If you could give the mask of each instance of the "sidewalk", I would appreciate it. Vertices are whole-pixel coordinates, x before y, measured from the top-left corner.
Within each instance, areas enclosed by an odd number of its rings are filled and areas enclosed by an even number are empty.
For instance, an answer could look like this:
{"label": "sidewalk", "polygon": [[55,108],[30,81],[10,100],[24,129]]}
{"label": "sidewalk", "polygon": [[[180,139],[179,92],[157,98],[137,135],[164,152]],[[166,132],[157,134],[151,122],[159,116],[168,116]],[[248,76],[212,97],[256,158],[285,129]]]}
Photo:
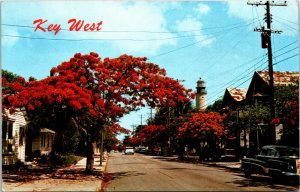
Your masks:
{"label": "sidewalk", "polygon": [[86,165],[86,158],[84,158],[72,166],[51,171],[51,172],[40,173],[34,172],[29,175],[25,173],[20,173],[3,175],[2,185],[3,191],[100,191],[101,187],[103,174],[105,170],[108,157],[108,154],[105,153],[103,162],[101,167],[100,164],[100,155],[95,153],[94,166],[94,171],[91,175],[84,173]]}

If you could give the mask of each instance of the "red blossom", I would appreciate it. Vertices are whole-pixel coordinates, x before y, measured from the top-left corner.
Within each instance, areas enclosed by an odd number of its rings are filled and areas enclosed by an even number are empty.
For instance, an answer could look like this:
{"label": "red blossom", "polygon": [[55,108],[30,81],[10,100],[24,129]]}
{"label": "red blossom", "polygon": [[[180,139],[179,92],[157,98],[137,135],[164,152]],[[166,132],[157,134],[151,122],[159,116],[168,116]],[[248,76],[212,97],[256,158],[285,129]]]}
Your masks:
{"label": "red blossom", "polygon": [[219,138],[223,136],[226,136],[227,133],[224,127],[223,120],[225,118],[224,116],[220,116],[219,113],[213,112],[208,113],[204,113],[200,112],[201,113],[195,113],[190,117],[188,121],[184,123],[182,127],[179,128],[179,134],[176,136],[179,138],[185,137],[187,136],[193,138],[207,139],[210,138]]}
{"label": "red blossom", "polygon": [[[186,89],[175,80],[166,76],[166,71],[157,65],[152,63],[148,63],[146,57],[135,57],[124,54],[116,58],[106,58],[102,61],[97,53],[92,53],[84,55],[77,53],[68,61],[63,62],[59,65],[50,71],[51,77],[26,83],[21,80],[10,86],[14,89],[16,98],[12,99],[4,98],[3,102],[7,108],[18,107],[25,107],[36,112],[45,108],[50,109],[55,109],[72,110],[73,114],[78,115],[78,119],[88,119],[87,116],[93,120],[88,122],[102,122],[115,121],[127,113],[142,106],[149,105],[153,107],[160,106],[174,106],[179,102],[188,102],[194,95],[191,90]],[[150,127],[148,131],[152,130],[153,135],[160,130],[164,130],[164,127]],[[83,116],[78,114],[86,114]]]}
{"label": "red blossom", "polygon": [[278,118],[274,118],[271,122],[271,124],[280,124],[280,119]]}

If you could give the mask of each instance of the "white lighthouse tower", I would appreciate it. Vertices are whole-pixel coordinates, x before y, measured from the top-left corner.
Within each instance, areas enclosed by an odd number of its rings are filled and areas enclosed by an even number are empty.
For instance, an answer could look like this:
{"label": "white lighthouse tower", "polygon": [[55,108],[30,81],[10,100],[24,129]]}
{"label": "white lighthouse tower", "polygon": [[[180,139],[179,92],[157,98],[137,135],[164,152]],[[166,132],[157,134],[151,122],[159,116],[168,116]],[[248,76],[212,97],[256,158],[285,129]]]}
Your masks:
{"label": "white lighthouse tower", "polygon": [[205,111],[206,107],[206,95],[207,93],[205,87],[205,83],[201,78],[197,81],[197,85],[196,90],[197,88],[196,97],[196,109],[198,109],[200,111]]}

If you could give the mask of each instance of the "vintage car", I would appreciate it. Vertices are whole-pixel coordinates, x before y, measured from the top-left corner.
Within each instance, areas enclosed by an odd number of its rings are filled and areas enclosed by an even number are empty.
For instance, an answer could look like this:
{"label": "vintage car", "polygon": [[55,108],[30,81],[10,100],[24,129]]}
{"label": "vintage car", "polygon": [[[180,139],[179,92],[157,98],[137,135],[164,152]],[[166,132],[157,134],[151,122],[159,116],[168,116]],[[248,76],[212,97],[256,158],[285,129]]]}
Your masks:
{"label": "vintage car", "polygon": [[247,177],[249,177],[253,174],[260,174],[270,176],[274,178],[278,178],[283,176],[299,178],[300,171],[299,148],[295,148],[286,146],[274,145],[269,145],[262,147],[258,154],[253,157],[255,158],[243,158],[242,161],[241,167]]}
{"label": "vintage car", "polygon": [[124,153],[125,155],[130,154],[134,155],[134,148],[132,147],[126,147]]}

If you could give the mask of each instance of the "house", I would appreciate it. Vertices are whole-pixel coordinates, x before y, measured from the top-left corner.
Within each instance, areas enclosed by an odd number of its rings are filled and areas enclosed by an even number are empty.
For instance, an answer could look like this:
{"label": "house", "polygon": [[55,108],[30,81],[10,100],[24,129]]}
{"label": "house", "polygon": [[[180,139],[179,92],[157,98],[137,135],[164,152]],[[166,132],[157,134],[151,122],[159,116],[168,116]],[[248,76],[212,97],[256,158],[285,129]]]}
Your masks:
{"label": "house", "polygon": [[[37,152],[41,154],[42,155],[49,155],[50,151],[51,153],[53,142],[54,142],[55,132],[49,129],[45,128],[40,128],[42,129],[38,130],[37,134],[34,134],[31,143],[32,143],[31,148],[32,146],[31,150],[33,153]],[[30,142],[29,140],[28,142]]]}
{"label": "house", "polygon": [[18,160],[22,162],[25,162],[25,148],[26,142],[25,131],[26,121],[24,117],[23,112],[19,109],[18,108],[14,114],[9,114],[8,110],[4,110],[2,117],[2,164],[5,165],[15,164]]}
{"label": "house", "polygon": [[237,106],[241,105],[241,101],[242,103],[246,97],[246,94],[248,89],[246,88],[227,88],[225,91],[222,104],[223,109],[224,107],[233,106]]}
{"label": "house", "polygon": [[[268,71],[256,71],[253,76],[248,89],[246,96],[247,100],[249,100],[255,98],[258,100],[265,101],[269,95],[269,78]],[[274,87],[279,86],[285,86],[293,84],[295,84],[295,80],[299,81],[299,72],[273,72]]]}
{"label": "house", "polygon": [[[233,127],[239,127],[238,125],[239,117],[243,117],[243,111],[240,111],[239,107],[246,105],[255,105],[256,103],[260,103],[266,106],[270,105],[269,104],[269,76],[268,71],[255,71],[251,80],[250,84],[248,88],[227,88],[225,91],[222,104],[222,108],[221,112],[229,114],[233,114],[236,118],[236,123]],[[249,148],[251,144],[251,147],[258,148],[263,145],[264,145],[265,140],[263,135],[265,134],[260,130],[264,130],[269,124],[262,122],[257,125],[254,131],[247,131],[241,127],[236,134],[240,148]],[[299,80],[299,72],[274,72],[273,75],[274,83],[274,87],[279,86],[284,86],[296,84],[295,82]],[[282,125],[278,125],[276,128],[276,139],[279,140],[281,136],[280,133],[280,129],[282,129]]]}
{"label": "house", "polygon": [[51,130],[46,128],[42,128],[34,131],[28,132],[28,129],[25,129],[27,123],[25,117],[25,111],[19,110],[21,109],[16,109],[15,113],[11,114],[9,112],[7,109],[4,109],[2,117],[2,165],[11,165],[15,164],[19,161],[25,163],[27,157],[33,155],[33,152],[37,151],[41,154],[45,154],[47,155],[51,152],[55,134],[55,132]]}

